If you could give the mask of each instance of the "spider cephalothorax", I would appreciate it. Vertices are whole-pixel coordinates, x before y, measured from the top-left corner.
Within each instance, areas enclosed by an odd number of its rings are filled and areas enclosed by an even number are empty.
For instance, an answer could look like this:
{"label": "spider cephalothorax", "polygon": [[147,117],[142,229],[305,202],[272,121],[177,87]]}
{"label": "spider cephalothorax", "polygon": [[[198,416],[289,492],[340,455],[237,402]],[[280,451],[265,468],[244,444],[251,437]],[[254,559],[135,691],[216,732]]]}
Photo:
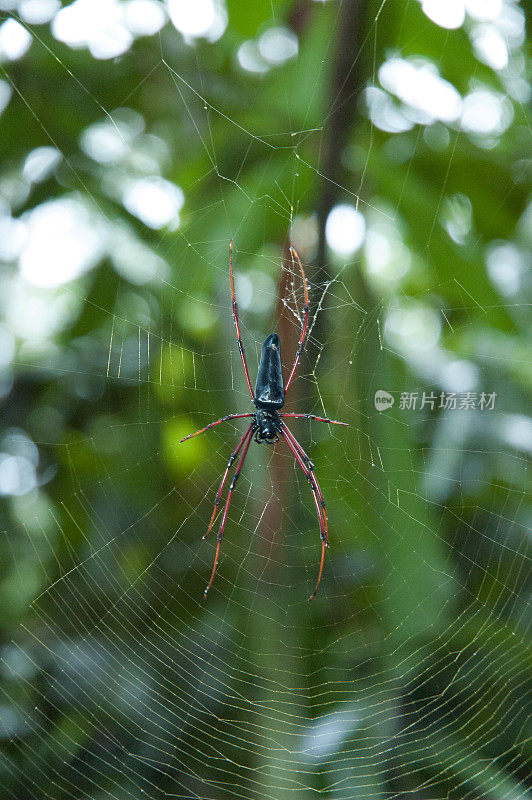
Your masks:
{"label": "spider cephalothorax", "polygon": [[210,579],[204,593],[206,595],[212,584],[216,570],[222,540],[233,490],[241,471],[252,440],[258,443],[265,442],[271,444],[284,440],[304,474],[311,488],[319,520],[322,551],[317,583],[310,599],[314,598],[320,582],[323,568],[325,549],[329,547],[327,518],[324,499],[314,471],[314,465],[283,420],[288,417],[313,419],[320,422],[342,425],[346,423],[309,414],[279,412],[285,401],[285,395],[292,381],[303,350],[307,331],[309,312],[309,302],[306,278],[301,262],[294,248],[290,248],[291,257],[296,260],[302,276],[305,297],[301,335],[292,368],[285,386],[283,380],[280,352],[280,340],[276,333],[270,334],[263,343],[261,357],[254,392],[252,387],[241,337],[234,288],[232,265],[232,254],[233,244],[231,240],[229,262],[233,317],[237,335],[237,341],[248,387],[257,412],[228,415],[183,438],[182,442],[227,420],[250,417],[251,422],[236,448],[231,455],[215,498],[214,508],[205,538],[211,530],[229,471],[240,452],[240,457],[230,485],[218,533],[215,557]]}
{"label": "spider cephalothorax", "polygon": [[277,411],[259,410],[254,414],[254,420],[253,425],[255,434],[254,439],[258,444],[264,442],[271,444],[279,441],[279,435],[281,431],[282,423],[281,419]]}

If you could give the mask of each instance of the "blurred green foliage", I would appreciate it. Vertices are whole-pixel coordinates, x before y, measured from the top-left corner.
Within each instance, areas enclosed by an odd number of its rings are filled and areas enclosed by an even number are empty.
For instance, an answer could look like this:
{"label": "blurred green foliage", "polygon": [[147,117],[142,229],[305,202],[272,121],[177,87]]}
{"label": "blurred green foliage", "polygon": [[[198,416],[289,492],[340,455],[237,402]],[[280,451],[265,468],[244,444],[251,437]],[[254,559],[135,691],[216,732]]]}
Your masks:
{"label": "blurred green foliage", "polygon": [[[0,560],[2,798],[311,798],[494,800],[530,798],[530,499],[530,219],[530,145],[523,12],[517,3],[503,2],[509,66],[496,70],[476,56],[474,43],[495,22],[467,17],[463,26],[448,31],[428,19],[417,1],[360,2],[360,45],[349,61],[357,71],[346,148],[339,152],[335,202],[356,204],[366,221],[366,245],[344,258],[329,247],[326,263],[316,263],[316,210],[328,179],[320,166],[335,98],[331,87],[341,39],[338,2],[256,3],[229,0],[227,30],[218,40],[184,38],[169,21],[157,34],[139,37],[117,58],[101,59],[54,39],[49,26],[24,24],[23,4],[3,3],[4,19],[19,19],[34,37],[26,54],[0,65],[10,99],[2,115],[1,219],[3,227],[0,473],[2,546]],[[289,409],[327,413],[350,422],[347,433],[299,425],[296,431],[314,461],[328,504],[332,543],[318,597],[308,605],[319,559],[319,539],[309,488],[285,455],[253,447],[232,508],[216,582],[205,604],[200,599],[212,565],[212,542],[200,546],[219,478],[243,428],[234,423],[179,446],[180,437],[227,413],[250,410],[234,337],[228,291],[228,241],[234,237],[238,292],[254,289],[250,304],[241,303],[241,323],[253,376],[262,340],[272,325],[284,325],[287,353],[297,345],[297,320],[280,320],[277,291],[290,230],[308,271],[316,323]],[[462,99],[481,91],[481,109],[499,109],[499,125],[474,132],[456,119],[444,122],[388,93],[397,131],[369,101],[384,62],[396,57],[422,64],[455,87]],[[36,210],[59,198],[74,200],[96,238],[94,257],[68,279],[45,287],[47,263],[23,261]],[[127,187],[153,175],[180,187],[185,198],[179,221],[151,228],[127,209]],[[241,67],[238,48],[275,25],[298,33],[299,55],[255,74]],[[497,394],[494,411],[400,410],[400,392],[440,392],[461,385]],[[42,147],[58,148],[61,158],[44,176],[28,178],[28,155]],[[122,155],[91,157],[86,136],[100,125]],[[381,388],[394,394],[395,407],[377,413],[373,395]],[[294,312],[294,297],[285,287],[280,298]]]}

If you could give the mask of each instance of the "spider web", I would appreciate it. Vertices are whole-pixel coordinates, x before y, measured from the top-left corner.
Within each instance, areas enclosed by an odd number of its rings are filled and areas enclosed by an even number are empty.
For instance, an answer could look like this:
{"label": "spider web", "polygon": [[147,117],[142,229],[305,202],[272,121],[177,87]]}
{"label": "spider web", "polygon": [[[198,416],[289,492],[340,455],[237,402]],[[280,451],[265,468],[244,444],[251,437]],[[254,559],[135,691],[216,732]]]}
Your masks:
{"label": "spider web", "polygon": [[[178,33],[160,34],[157,57],[127,94],[170,97],[194,153],[182,222],[153,233],[139,225],[150,246],[115,221],[116,163],[91,176],[65,151],[69,191],[86,192],[104,249],[85,272],[50,294],[26,287],[25,302],[43,297],[64,320],[41,349],[33,342],[17,343],[2,456],[39,463],[32,491],[12,485],[4,519],[6,636],[2,651],[3,745],[0,780],[5,798],[309,798],[530,799],[529,634],[530,421],[524,413],[529,365],[524,334],[529,310],[524,280],[520,292],[500,289],[514,274],[500,269],[524,252],[526,212],[519,214],[511,243],[488,232],[506,199],[474,228],[467,197],[450,189],[463,154],[506,146],[505,132],[468,130],[466,116],[446,126],[388,88],[381,46],[393,11],[405,30],[415,12],[421,38],[437,29],[415,4],[376,6],[358,55],[371,65],[364,140],[347,148],[356,180],[342,180],[337,196],[367,221],[364,248],[346,256],[330,247],[323,271],[316,270],[317,226],[310,199],[326,179],[321,164],[330,106],[315,117],[295,112],[289,79],[276,135],[252,129],[244,115],[226,108],[220,87],[203,83],[219,43],[193,45],[197,74],[171,45]],[[215,581],[205,602],[202,594],[211,571],[217,527],[203,543],[221,474],[245,427],[245,420],[229,421],[182,445],[179,439],[223,415],[252,411],[234,334],[228,279],[228,241],[235,238],[234,266],[240,323],[253,383],[265,334],[280,331],[285,372],[297,348],[304,298],[299,272],[278,242],[289,236],[299,250],[309,278],[311,306],[308,345],[284,409],[349,421],[349,429],[300,420],[288,423],[312,459],[326,500],[331,542],[318,595],[309,605],[320,558],[319,529],[310,489],[287,447],[252,446],[234,492]],[[130,132],[137,117],[100,106],[85,72],[29,25],[38,52],[59,64],[68,88],[90,95],[92,116],[79,130],[106,123],[136,153],[155,152],[168,133],[155,124],[140,143]],[[420,248],[406,228],[412,189],[430,146],[433,159],[443,159],[443,177]],[[320,84],[332,59],[340,15],[316,5],[319,47],[310,54]],[[59,146],[54,126],[17,73],[3,72],[43,142]],[[446,240],[461,269],[477,248],[487,255],[495,290],[450,265],[445,272],[435,251]],[[38,413],[17,406],[18,386],[25,379],[39,384]],[[384,147],[397,167],[400,189],[392,191],[374,153]],[[438,52],[440,73],[453,72],[453,29]],[[22,255],[7,280],[12,321]],[[378,391],[393,397],[393,406],[379,411],[374,401]],[[457,397],[457,407],[439,408],[442,393]],[[473,67],[471,95],[480,90],[478,67]],[[120,257],[121,248],[135,260],[137,272]],[[479,405],[481,393],[493,396],[493,407]],[[513,175],[519,185],[526,169],[520,163]],[[369,186],[378,176],[389,192]]]}

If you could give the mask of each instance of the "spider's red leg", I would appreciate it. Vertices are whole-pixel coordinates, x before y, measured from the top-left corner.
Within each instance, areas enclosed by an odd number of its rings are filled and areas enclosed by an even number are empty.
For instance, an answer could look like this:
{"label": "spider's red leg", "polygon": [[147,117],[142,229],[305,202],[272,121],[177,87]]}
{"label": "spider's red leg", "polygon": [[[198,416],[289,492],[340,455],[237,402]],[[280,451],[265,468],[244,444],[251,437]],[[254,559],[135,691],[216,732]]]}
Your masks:
{"label": "spider's red leg", "polygon": [[347,423],[327,418],[323,418],[315,415],[303,413],[280,413],[281,418],[282,417],[299,418],[304,419],[302,418],[309,419],[324,423],[332,424],[336,424],[344,426],[349,426],[349,424]]}
{"label": "spider's red leg", "polygon": [[[301,449],[303,449],[284,425],[281,433],[310,484],[317,512],[320,525],[320,536],[322,544],[322,550],[320,564],[317,581],[313,592],[309,598],[311,601],[315,596],[321,580],[323,570],[325,551],[329,546],[327,522],[323,497],[317,484],[313,470],[309,468],[303,459],[296,445]],[[291,441],[294,440],[295,444]]]}
{"label": "spider's red leg", "polygon": [[304,316],[303,319],[302,328],[294,363],[287,382],[285,386],[285,395],[291,383],[298,365],[303,350],[307,332],[309,313],[309,302],[307,280],[299,257],[296,251],[293,247],[290,247],[290,251],[292,255],[296,260],[300,269],[303,281],[305,297],[305,303],[303,309]]}
{"label": "spider's red leg", "polygon": [[200,434],[221,423],[227,421],[234,419],[245,418],[253,417],[253,413],[247,413],[245,414],[234,414],[228,415],[216,421],[209,424],[203,428],[182,438],[179,443],[181,443],[195,436]]}
{"label": "spider's red leg", "polygon": [[219,487],[215,499],[214,507],[208,529],[202,538],[205,540],[212,528],[218,507],[226,480],[231,467],[235,460],[243,445],[251,427],[251,424],[242,437],[239,443],[231,455],[229,459]]}
{"label": "spider's red leg", "polygon": [[207,586],[204,592],[204,596],[206,596],[213,582],[217,566],[219,554],[228,513],[234,487],[242,469],[253,435],[253,428],[251,425],[246,435],[247,439],[231,482],[219,530],[217,536],[217,544],[212,572]]}
{"label": "spider's red leg", "polygon": [[[319,499],[323,515],[326,532],[328,535],[328,522],[326,513],[325,500],[314,471],[314,465],[310,458],[296,438],[286,425],[283,425],[283,429],[285,436],[289,439],[300,454],[315,484],[316,491]],[[328,538],[326,546],[329,546]]]}
{"label": "spider's red leg", "polygon": [[[328,520],[326,510],[325,500],[316,476],[314,470],[314,465],[310,458],[306,453],[299,442],[286,425],[283,425],[283,430],[287,439],[289,439],[298,451],[304,463],[310,474],[309,483],[314,482],[316,491],[323,516],[325,531],[324,547],[322,548],[322,557],[324,548],[330,546],[328,538]],[[323,566],[323,557],[320,569],[320,579],[321,577],[321,570]],[[314,598],[314,593],[310,599]]]}
{"label": "spider's red leg", "polygon": [[329,547],[329,543],[327,534],[326,517],[322,517],[322,508],[318,496],[314,487],[315,483],[312,477],[306,467],[299,453],[292,443],[289,438],[285,436],[288,445],[310,484],[317,512],[320,525],[320,536],[322,544],[322,550],[320,564],[317,581],[313,592],[309,598],[311,601],[315,596],[320,583],[324,564],[325,549]]}
{"label": "spider's red leg", "polygon": [[246,379],[252,399],[254,400],[254,393],[251,383],[243,345],[240,330],[238,317],[237,304],[235,297],[232,264],[233,241],[231,240],[229,245],[230,249],[229,261],[230,265],[230,279],[232,302],[232,313],[237,335],[237,341],[238,347],[242,360]]}

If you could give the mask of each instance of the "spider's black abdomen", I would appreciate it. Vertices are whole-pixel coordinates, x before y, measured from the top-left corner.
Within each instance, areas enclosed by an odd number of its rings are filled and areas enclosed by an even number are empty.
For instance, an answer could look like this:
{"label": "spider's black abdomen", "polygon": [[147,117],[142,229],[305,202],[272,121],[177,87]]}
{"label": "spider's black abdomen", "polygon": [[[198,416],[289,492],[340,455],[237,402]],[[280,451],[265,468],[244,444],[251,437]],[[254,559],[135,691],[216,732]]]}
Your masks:
{"label": "spider's black abdomen", "polygon": [[271,410],[280,409],[284,404],[285,398],[280,353],[280,341],[277,333],[272,333],[265,340],[262,346],[261,358],[255,388],[254,404],[258,409]]}

